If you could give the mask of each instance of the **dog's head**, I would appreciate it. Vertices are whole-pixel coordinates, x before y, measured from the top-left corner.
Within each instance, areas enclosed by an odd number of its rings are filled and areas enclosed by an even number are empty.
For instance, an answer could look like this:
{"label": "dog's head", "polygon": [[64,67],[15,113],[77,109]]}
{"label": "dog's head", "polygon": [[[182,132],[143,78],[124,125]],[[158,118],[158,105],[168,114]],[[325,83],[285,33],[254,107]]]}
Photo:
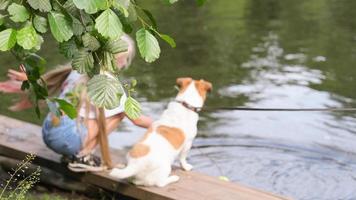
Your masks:
{"label": "dog's head", "polygon": [[197,107],[202,107],[205,101],[208,91],[209,93],[212,89],[212,84],[209,82],[202,79],[198,80],[195,80],[189,77],[184,77],[180,78],[177,78],[176,82],[179,88],[179,92],[176,98],[176,100],[185,102],[192,106]]}

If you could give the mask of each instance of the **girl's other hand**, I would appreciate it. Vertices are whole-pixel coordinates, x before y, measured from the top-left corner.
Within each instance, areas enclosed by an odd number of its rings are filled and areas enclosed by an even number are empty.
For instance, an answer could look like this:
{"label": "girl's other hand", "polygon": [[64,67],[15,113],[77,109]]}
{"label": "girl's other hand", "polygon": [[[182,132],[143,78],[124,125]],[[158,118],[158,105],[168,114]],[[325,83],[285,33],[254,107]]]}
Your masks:
{"label": "girl's other hand", "polygon": [[8,109],[15,112],[17,111],[21,111],[32,107],[33,106],[31,102],[29,100],[27,96],[23,96],[20,101],[9,107]]}

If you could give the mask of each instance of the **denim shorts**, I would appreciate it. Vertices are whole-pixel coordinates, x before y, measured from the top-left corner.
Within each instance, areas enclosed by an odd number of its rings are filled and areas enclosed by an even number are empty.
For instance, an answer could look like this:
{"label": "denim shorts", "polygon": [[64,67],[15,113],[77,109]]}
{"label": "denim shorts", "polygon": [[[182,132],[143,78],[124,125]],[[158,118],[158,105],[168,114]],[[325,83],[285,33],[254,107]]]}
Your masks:
{"label": "denim shorts", "polygon": [[70,156],[78,154],[82,148],[83,141],[87,135],[87,129],[84,124],[80,123],[78,124],[76,120],[71,119],[66,115],[61,116],[59,125],[55,126],[52,123],[52,115],[50,112],[45,119],[42,128],[42,136],[45,143],[49,148],[59,154]]}

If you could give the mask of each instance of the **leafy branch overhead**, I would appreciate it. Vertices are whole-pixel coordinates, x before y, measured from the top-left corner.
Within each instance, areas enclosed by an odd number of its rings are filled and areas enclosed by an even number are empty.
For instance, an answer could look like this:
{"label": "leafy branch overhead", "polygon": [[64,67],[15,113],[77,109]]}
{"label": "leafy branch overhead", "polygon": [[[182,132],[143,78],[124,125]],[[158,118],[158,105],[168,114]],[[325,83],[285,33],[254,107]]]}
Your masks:
{"label": "leafy branch overhead", "polygon": [[[48,99],[46,85],[41,78],[44,68],[44,60],[36,54],[44,41],[44,34],[50,31],[53,37],[59,44],[59,51],[72,61],[72,67],[80,73],[87,74],[90,78],[87,87],[90,99],[97,107],[113,108],[119,105],[122,94],[126,93],[129,97],[125,106],[126,111],[130,113],[131,117],[138,117],[140,110],[137,101],[132,98],[130,92],[124,90],[118,77],[119,71],[116,65],[115,54],[126,51],[128,47],[127,43],[121,39],[121,35],[132,33],[134,27],[142,26],[136,30],[136,38],[138,49],[142,58],[147,62],[153,62],[159,58],[161,51],[158,38],[166,42],[174,48],[176,44],[173,38],[158,31],[156,20],[150,11],[143,8],[134,0],[0,0],[0,51],[11,51],[26,68],[26,74],[32,78],[23,84],[23,89],[30,89],[35,95],[36,101]],[[62,101],[56,100],[57,104],[60,104],[63,111],[75,117],[70,106],[66,106]],[[163,0],[170,4],[174,3],[178,0]],[[199,6],[206,0],[196,0]]]}

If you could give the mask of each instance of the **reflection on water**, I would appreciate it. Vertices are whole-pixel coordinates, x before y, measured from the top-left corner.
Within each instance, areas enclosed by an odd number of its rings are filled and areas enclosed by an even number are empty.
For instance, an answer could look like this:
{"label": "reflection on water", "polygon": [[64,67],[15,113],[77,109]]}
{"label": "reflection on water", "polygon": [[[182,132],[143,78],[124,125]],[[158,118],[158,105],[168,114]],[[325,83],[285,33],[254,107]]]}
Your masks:
{"label": "reflection on water", "polygon": [[[203,8],[197,8],[192,1],[183,1],[168,8],[164,5],[145,2],[157,18],[161,30],[172,34],[177,40],[177,49],[171,49],[162,43],[163,52],[160,61],[148,65],[137,58],[132,67],[124,75],[128,77],[133,75],[139,80],[138,89],[138,97],[143,102],[144,112],[157,119],[167,104],[175,95],[176,91],[173,87],[176,77],[183,76],[202,77],[214,83],[213,93],[208,97],[207,107],[230,106],[307,108],[356,107],[356,20],[356,1],[340,0],[221,0],[209,1]],[[199,134],[195,142],[189,158],[196,170],[215,176],[224,175],[237,182],[298,199],[356,199],[356,113],[338,112],[265,112],[217,111],[201,114],[199,126]],[[118,148],[126,148],[132,144],[143,134],[144,130],[133,126],[125,120],[117,134],[113,134],[110,139],[111,146]],[[16,117],[33,121],[33,110],[23,114],[10,113],[5,110],[14,96],[2,96],[0,112]],[[49,58],[50,65],[64,63],[63,58],[54,52],[53,44],[45,47],[42,54]],[[16,64],[9,55],[1,55],[0,66],[11,66]],[[5,73],[5,68],[0,68],[0,72]]]}

